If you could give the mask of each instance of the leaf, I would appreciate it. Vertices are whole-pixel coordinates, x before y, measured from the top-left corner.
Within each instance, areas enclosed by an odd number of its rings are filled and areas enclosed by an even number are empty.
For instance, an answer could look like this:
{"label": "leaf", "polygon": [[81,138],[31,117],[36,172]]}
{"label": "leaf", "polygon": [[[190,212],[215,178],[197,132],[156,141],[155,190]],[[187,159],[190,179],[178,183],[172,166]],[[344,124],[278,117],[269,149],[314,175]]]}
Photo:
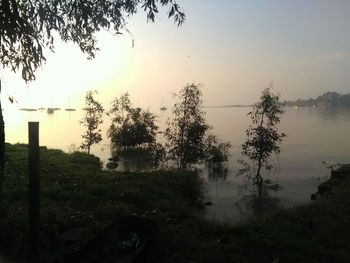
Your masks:
{"label": "leaf", "polygon": [[169,12],[168,16],[169,18],[173,16],[175,12],[175,11],[174,7],[172,7]]}

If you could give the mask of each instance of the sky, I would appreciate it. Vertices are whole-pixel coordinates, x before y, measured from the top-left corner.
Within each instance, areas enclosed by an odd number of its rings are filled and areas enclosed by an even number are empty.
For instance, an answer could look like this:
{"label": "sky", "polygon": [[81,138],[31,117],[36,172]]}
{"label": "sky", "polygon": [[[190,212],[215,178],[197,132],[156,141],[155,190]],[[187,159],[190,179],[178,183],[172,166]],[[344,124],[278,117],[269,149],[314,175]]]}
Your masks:
{"label": "sky", "polygon": [[[273,81],[275,91],[281,94],[282,99],[293,100],[299,98],[316,97],[327,91],[335,91],[342,94],[350,92],[350,35],[348,27],[350,23],[350,1],[346,0],[263,0],[222,0],[218,1],[206,0],[178,1],[188,17],[183,27],[177,27],[166,15],[167,9],[162,9],[154,24],[147,23],[145,14],[141,12],[130,19],[128,28],[132,34],[126,33],[117,36],[105,31],[98,34],[100,51],[94,60],[88,61],[76,46],[56,41],[55,53],[46,52],[47,61],[37,73],[37,80],[27,84],[20,78],[20,73],[14,74],[5,69],[0,70],[3,87],[2,101],[5,107],[47,107],[51,106],[66,107],[78,107],[83,104],[85,91],[96,89],[99,93],[98,99],[107,107],[113,98],[125,92],[129,92],[135,105],[145,107],[171,106],[174,101],[172,94],[177,92],[188,83],[202,84],[205,105],[252,104],[258,99],[262,89]],[[7,96],[14,96],[18,104],[8,105]],[[132,44],[133,38],[135,43],[134,48]]]}

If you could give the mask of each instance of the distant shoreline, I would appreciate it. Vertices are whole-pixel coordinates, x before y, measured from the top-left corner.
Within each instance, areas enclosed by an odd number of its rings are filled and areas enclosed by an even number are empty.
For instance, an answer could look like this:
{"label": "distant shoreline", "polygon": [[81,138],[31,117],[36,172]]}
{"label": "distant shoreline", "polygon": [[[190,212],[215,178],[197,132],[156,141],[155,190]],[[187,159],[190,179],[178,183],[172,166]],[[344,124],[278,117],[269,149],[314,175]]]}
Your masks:
{"label": "distant shoreline", "polygon": [[235,108],[248,107],[252,107],[252,105],[219,105],[217,106],[204,106],[204,108]]}
{"label": "distant shoreline", "polygon": [[[350,106],[344,105],[312,105],[314,106],[305,105],[299,106],[301,105],[286,105],[283,107],[288,108],[316,108],[320,109],[320,108],[324,109],[337,108],[350,108]],[[203,106],[203,108],[244,108],[253,107],[253,105],[221,105],[217,106]]]}

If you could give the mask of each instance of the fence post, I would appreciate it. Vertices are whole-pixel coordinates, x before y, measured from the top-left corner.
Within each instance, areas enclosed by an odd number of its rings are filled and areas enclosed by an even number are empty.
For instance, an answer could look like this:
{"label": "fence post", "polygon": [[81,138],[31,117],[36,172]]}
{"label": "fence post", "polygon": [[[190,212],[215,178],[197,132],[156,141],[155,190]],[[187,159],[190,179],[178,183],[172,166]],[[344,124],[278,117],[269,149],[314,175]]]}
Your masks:
{"label": "fence post", "polygon": [[28,159],[28,200],[29,202],[28,206],[29,210],[29,262],[34,263],[39,262],[39,249],[40,217],[40,181],[39,158],[39,122],[28,122],[28,134],[29,138]]}

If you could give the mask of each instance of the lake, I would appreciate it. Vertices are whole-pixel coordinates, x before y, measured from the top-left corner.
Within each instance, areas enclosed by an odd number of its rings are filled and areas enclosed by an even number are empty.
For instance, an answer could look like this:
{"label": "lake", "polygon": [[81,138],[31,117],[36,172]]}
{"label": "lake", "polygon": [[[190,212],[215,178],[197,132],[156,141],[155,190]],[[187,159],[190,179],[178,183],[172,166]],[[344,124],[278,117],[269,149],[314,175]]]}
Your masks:
{"label": "lake", "polygon": [[[270,194],[279,199],[282,206],[289,207],[310,202],[310,195],[315,192],[317,187],[330,173],[323,162],[329,164],[350,162],[350,139],[348,138],[350,129],[350,108],[287,108],[279,127],[280,131],[288,134],[281,145],[281,152],[279,156],[272,159],[277,169],[271,171],[269,177],[283,186],[283,190]],[[251,110],[247,107],[235,108],[205,108],[207,120],[213,127],[212,132],[225,141],[231,141],[230,159],[227,165],[228,170],[225,178],[212,178],[204,170],[202,174],[204,180],[207,193],[206,199],[213,204],[207,208],[207,217],[211,219],[234,222],[245,219],[253,212],[247,204],[251,190],[245,183],[244,177],[236,177],[239,167],[237,160],[241,158],[240,153],[240,145],[245,141],[245,130],[248,126],[250,121],[246,114]],[[15,109],[6,109],[4,115],[6,128],[6,141],[10,143],[27,142],[27,121],[40,121],[40,145],[44,145],[50,148],[58,148],[68,152],[79,146],[84,128],[78,122],[82,118],[83,110],[78,110],[74,112],[67,112],[63,110],[57,111],[52,115],[45,112],[26,112]],[[92,149],[92,153],[100,157],[105,162],[110,156],[109,142],[104,134],[110,123],[107,117],[102,126],[104,137],[103,141]],[[158,116],[158,124],[161,128],[165,128],[165,122],[170,113],[169,109],[163,112],[158,109],[154,111]]]}

